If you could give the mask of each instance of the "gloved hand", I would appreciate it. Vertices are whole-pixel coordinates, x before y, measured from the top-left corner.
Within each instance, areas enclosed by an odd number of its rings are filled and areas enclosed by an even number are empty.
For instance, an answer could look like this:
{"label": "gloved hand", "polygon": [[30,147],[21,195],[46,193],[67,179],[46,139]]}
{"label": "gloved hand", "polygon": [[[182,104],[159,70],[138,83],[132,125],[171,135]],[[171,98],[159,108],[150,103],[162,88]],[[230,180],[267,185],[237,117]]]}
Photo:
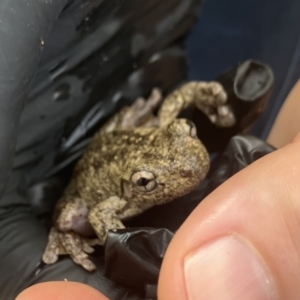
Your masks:
{"label": "gloved hand", "polygon": [[[191,26],[195,19],[194,15],[201,1],[197,0],[186,1],[180,0],[163,2],[155,0],[145,2],[135,1],[89,1],[75,0],[41,1],[30,0],[26,1],[4,1],[0,2],[1,20],[0,38],[1,42],[0,59],[1,96],[0,109],[0,196],[4,195],[0,202],[0,299],[13,299],[25,288],[40,281],[68,279],[86,283],[97,288],[113,299],[128,292],[103,276],[103,256],[99,256],[99,270],[92,274],[86,273],[67,259],[56,265],[44,268],[40,266],[41,256],[46,244],[51,209],[69,175],[73,162],[81,153],[89,138],[105,119],[122,105],[129,103],[142,94],[148,93],[152,87],[159,84],[166,91],[186,78],[186,57],[179,39]],[[152,22],[150,27],[145,18]],[[164,23],[167,16],[170,23]]]}

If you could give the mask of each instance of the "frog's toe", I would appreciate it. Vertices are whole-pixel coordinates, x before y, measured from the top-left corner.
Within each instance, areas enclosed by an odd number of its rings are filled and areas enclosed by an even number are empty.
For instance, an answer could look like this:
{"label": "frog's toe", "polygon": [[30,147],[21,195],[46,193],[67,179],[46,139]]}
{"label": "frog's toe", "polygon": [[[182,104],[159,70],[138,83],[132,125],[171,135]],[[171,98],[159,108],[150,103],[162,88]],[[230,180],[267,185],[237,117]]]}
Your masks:
{"label": "frog's toe", "polygon": [[214,124],[216,124],[218,119],[218,116],[215,114],[208,114],[208,118],[209,118],[211,123]]}
{"label": "frog's toe", "polygon": [[60,243],[58,235],[58,231],[53,227],[49,232],[48,243],[44,252],[42,259],[44,263],[48,264],[52,264],[56,262],[60,253]]}
{"label": "frog's toe", "polygon": [[58,248],[54,249],[53,250],[55,251],[52,251],[52,249],[46,249],[46,250],[43,255],[42,259],[45,264],[53,264],[57,262],[58,258]]}
{"label": "frog's toe", "polygon": [[226,105],[225,105],[218,107],[214,112],[213,110],[211,111],[207,110],[206,113],[210,120],[212,124],[215,124],[216,126],[226,128],[235,125],[236,121],[235,115],[230,107]]}
{"label": "frog's toe", "polygon": [[198,84],[198,89],[196,90],[195,99],[195,103],[197,107],[202,111],[204,106],[207,109],[214,109],[220,106],[225,104],[227,101],[227,94],[222,85],[218,82],[217,82],[211,81],[213,82],[204,82],[206,83],[200,82]]}
{"label": "frog's toe", "polygon": [[85,269],[88,271],[93,271],[97,268],[96,267],[93,262],[92,262],[88,259],[88,255],[85,253],[81,251],[76,251],[72,253],[70,253],[70,254],[73,260],[76,264],[80,265]]}
{"label": "frog's toe", "polygon": [[90,272],[95,270],[96,268],[95,264],[89,260],[87,259],[85,260],[83,260],[81,264],[83,268]]}
{"label": "frog's toe", "polygon": [[236,119],[234,114],[232,110],[229,106],[225,105],[218,107],[218,116],[217,125],[221,127],[229,127],[233,126],[236,122]]}
{"label": "frog's toe", "polygon": [[84,240],[88,245],[92,247],[97,245],[102,246],[103,246],[103,244],[99,239],[99,238],[90,239],[86,238]]}
{"label": "frog's toe", "polygon": [[95,250],[86,242],[84,238],[81,237],[77,234],[73,232],[60,232],[59,235],[59,239],[65,250],[71,257],[75,263],[80,265],[84,268],[89,271],[92,271],[96,269],[95,265],[88,259],[88,257],[87,253],[91,253]]}
{"label": "frog's toe", "polygon": [[221,84],[217,82],[210,82],[210,84],[208,84],[206,93],[205,94],[209,97],[211,97],[211,105],[216,106],[222,105],[226,103],[227,99],[227,94]]}
{"label": "frog's toe", "polygon": [[90,246],[86,240],[83,240],[82,243],[82,249],[85,253],[89,253],[89,254],[94,252],[95,250],[94,248]]}

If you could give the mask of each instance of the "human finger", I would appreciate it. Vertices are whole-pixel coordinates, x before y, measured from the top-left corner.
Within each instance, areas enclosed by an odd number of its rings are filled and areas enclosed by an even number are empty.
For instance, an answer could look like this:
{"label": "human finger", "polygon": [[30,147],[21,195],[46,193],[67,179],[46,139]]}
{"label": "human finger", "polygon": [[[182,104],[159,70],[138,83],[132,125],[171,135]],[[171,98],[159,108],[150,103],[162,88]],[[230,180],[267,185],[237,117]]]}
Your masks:
{"label": "human finger", "polygon": [[276,147],[277,148],[283,147],[292,141],[294,137],[300,129],[300,100],[299,102],[300,94],[300,79],[297,83],[293,88],[289,94],[278,114],[273,126],[268,137],[267,142]]}
{"label": "human finger", "polygon": [[45,282],[30,287],[25,290],[17,296],[16,300],[107,300],[107,298],[99,292],[93,288],[87,285],[75,282]]}
{"label": "human finger", "polygon": [[218,300],[253,299],[257,300],[300,299],[300,290],[299,286],[300,272],[300,136],[298,135],[294,142],[277,151],[262,158],[228,180],[205,199],[190,216],[176,234],[169,247],[164,260],[159,281],[159,300],[187,300],[201,299]]}

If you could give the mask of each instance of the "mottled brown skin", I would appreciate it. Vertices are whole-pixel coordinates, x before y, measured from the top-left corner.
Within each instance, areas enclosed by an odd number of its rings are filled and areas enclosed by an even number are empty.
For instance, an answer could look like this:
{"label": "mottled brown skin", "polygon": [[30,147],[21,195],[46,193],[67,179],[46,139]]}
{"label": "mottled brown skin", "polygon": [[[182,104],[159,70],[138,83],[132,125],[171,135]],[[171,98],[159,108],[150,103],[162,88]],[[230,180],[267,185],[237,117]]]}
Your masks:
{"label": "mottled brown skin", "polygon": [[[108,230],[123,228],[122,220],[132,217],[155,205],[166,203],[189,192],[198,186],[208,172],[209,166],[209,157],[207,151],[196,135],[196,129],[193,123],[185,119],[175,119],[179,112],[188,105],[196,104],[195,99],[200,103],[199,96],[203,99],[202,106],[223,106],[226,100],[226,95],[219,84],[203,83],[193,84],[184,86],[167,97],[160,110],[157,119],[152,113],[154,108],[158,105],[162,98],[159,90],[154,89],[148,100],[140,98],[130,107],[126,107],[117,114],[96,133],[85,153],[76,165],[72,179],[56,207],[54,217],[54,225],[49,235],[49,241],[43,257],[44,262],[50,264],[56,262],[59,254],[68,254],[73,258],[74,262],[81,265],[87,270],[91,271],[95,269],[95,265],[89,260],[87,253],[92,253],[94,244],[104,244]],[[99,239],[91,240],[84,237],[92,234],[94,231]]]}
{"label": "mottled brown skin", "polygon": [[236,121],[233,113],[230,107],[226,104],[227,100],[227,95],[222,86],[217,82],[201,82],[191,81],[184,85],[167,96],[159,112],[160,126],[164,126],[178,116],[181,111],[191,106],[195,106],[205,114],[210,120],[214,124],[219,127],[230,127],[234,125]]}

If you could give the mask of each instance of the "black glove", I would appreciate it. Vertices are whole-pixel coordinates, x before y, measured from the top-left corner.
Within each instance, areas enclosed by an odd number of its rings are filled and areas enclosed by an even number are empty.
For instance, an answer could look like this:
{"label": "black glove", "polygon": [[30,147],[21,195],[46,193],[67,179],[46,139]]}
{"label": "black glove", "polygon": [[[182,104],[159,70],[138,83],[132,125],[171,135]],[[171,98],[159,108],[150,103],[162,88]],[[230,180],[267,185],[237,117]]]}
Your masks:
{"label": "black glove", "polygon": [[70,174],[72,164],[82,152],[89,138],[108,116],[125,104],[130,103],[138,96],[148,94],[153,86],[158,86],[167,92],[186,78],[186,57],[180,40],[193,23],[201,0],[138,1],[68,0],[46,1],[27,0],[23,1],[4,1],[0,2],[1,20],[0,38],[1,42],[0,57],[1,98],[0,109],[0,194],[5,193],[0,202],[0,299],[14,299],[18,293],[30,285],[41,281],[69,279],[90,284],[113,299],[121,299],[127,292],[103,276],[103,256],[99,255],[98,271],[92,274],[87,273],[67,258],[52,266],[40,267],[41,256],[46,245],[49,220],[53,206]]}

